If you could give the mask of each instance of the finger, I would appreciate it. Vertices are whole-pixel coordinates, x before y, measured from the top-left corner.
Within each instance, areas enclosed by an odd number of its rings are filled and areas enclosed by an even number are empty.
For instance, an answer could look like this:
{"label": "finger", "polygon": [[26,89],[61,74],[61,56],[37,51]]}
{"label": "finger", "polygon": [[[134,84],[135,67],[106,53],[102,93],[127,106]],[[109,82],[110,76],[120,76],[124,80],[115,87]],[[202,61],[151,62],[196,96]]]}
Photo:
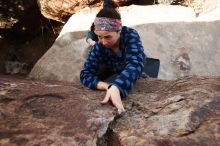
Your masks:
{"label": "finger", "polygon": [[122,104],[123,103],[117,103],[115,104],[114,104],[116,108],[124,111],[125,110]]}
{"label": "finger", "polygon": [[110,98],[110,94],[107,93],[105,97],[101,102],[102,104],[106,104],[109,100]]}
{"label": "finger", "polygon": [[125,109],[117,109],[118,111],[119,116],[120,115],[125,112]]}
{"label": "finger", "polygon": [[119,99],[115,100],[111,99],[114,106],[118,109],[124,110],[124,109],[121,99]]}

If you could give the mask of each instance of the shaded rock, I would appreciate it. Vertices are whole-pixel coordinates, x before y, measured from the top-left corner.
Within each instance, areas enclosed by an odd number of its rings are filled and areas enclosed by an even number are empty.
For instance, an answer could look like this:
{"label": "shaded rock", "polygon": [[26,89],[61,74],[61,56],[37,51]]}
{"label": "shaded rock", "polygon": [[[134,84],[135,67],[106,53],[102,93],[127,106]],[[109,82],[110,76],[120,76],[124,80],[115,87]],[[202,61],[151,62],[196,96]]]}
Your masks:
{"label": "shaded rock", "polygon": [[48,49],[53,43],[58,35],[59,31],[61,30],[60,25],[64,25],[59,22],[54,22],[56,21],[46,19],[41,13],[36,0],[20,1],[22,0],[9,0],[5,1],[0,1],[0,6],[1,11],[0,18],[0,73],[13,74],[26,74],[30,72],[30,70],[37,61]]}
{"label": "shaded rock", "polygon": [[1,37],[5,37],[9,40],[11,44],[15,43],[23,43],[32,39],[38,34],[42,32],[42,28],[51,27],[49,20],[44,17],[41,13],[38,6],[36,1],[34,0],[25,1],[13,0],[10,0],[6,1],[2,1],[0,5],[0,7],[2,10],[0,24],[0,32]]}
{"label": "shaded rock", "polygon": [[174,81],[168,81],[148,78],[139,80],[131,93],[126,100],[123,100],[126,110],[125,114],[119,115],[115,114],[114,108],[110,104],[101,106],[99,102],[104,96],[105,92],[95,91],[91,90],[78,84],[72,84],[61,82],[54,82],[50,81],[44,82],[14,78],[0,75],[0,145],[4,146],[9,145],[20,145],[24,146],[49,145],[98,146],[112,145],[117,146],[123,145],[130,146],[136,145],[141,146],[149,145],[154,146],[168,145],[183,146],[199,145],[210,146],[218,146],[220,143],[220,129],[219,125],[220,119],[220,77],[197,77],[195,76],[182,78]]}

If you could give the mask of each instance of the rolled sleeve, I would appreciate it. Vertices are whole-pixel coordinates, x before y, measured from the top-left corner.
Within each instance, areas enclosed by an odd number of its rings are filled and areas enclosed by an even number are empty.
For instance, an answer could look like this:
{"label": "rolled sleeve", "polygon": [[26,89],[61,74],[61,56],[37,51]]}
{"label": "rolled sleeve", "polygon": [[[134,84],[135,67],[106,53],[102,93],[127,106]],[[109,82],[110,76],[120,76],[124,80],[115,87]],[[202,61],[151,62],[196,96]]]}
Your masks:
{"label": "rolled sleeve", "polygon": [[82,84],[92,89],[97,89],[97,83],[100,81],[96,75],[98,64],[98,60],[100,53],[99,54],[99,49],[97,45],[95,45],[91,52],[90,52],[86,61],[84,64],[83,70],[80,73],[80,80]]}

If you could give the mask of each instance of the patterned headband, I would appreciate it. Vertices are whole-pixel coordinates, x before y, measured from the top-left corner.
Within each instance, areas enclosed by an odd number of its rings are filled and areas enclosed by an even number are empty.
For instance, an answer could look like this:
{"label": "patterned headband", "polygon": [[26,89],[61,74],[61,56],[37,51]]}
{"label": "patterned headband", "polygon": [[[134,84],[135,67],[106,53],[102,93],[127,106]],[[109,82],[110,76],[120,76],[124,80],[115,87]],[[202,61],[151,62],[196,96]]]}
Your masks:
{"label": "patterned headband", "polygon": [[95,30],[100,31],[100,30],[109,31],[118,31],[122,29],[122,25],[120,20],[118,19],[111,18],[101,17],[96,17],[94,22],[95,28]]}

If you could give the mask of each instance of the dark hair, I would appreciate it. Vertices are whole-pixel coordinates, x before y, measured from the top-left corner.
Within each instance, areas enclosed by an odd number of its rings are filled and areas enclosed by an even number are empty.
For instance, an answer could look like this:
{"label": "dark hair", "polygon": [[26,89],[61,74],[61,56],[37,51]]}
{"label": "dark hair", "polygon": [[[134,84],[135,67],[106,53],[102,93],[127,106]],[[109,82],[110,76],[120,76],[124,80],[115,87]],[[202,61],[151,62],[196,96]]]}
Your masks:
{"label": "dark hair", "polygon": [[115,8],[115,9],[119,7],[119,5],[112,0],[104,0],[103,4],[103,8]]}
{"label": "dark hair", "polygon": [[95,26],[93,22],[91,26],[90,25],[90,29],[93,33],[95,29]]}
{"label": "dark hair", "polygon": [[96,16],[97,17],[102,17],[113,18],[121,20],[121,15],[120,14],[116,9],[112,8],[104,8],[100,10]]}

